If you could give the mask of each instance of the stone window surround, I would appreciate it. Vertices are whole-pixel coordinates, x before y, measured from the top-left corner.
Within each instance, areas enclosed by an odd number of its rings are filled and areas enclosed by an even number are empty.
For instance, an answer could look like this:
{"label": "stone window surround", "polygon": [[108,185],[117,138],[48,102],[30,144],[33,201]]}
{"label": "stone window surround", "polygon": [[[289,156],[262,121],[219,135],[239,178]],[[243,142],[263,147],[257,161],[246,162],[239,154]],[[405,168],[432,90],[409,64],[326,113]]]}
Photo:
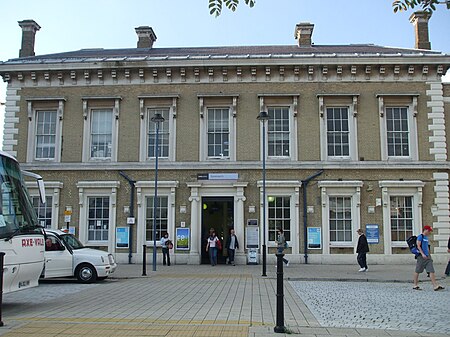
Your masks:
{"label": "stone window surround", "polygon": [[[61,151],[62,127],[64,112],[64,105],[67,99],[63,97],[40,97],[38,98],[27,98],[28,131],[27,152],[27,162],[30,163],[34,161],[44,161],[61,162]],[[36,111],[53,110],[57,112],[55,143],[55,156],[53,159],[49,158],[35,158],[36,134]],[[40,108],[38,103],[54,103],[54,108]]]}
{"label": "stone window surround", "polygon": [[176,94],[157,94],[153,95],[149,94],[149,95],[138,95],[140,110],[140,132],[139,161],[142,162],[151,162],[155,161],[155,158],[147,158],[147,139],[149,120],[149,109],[158,108],[169,108],[169,154],[168,158],[158,158],[162,160],[175,161],[176,157],[176,133],[177,101],[180,95]]}
{"label": "stone window surround", "polygon": [[[380,129],[381,151],[381,159],[384,161],[415,161],[419,159],[418,152],[418,142],[417,119],[416,117],[418,113],[418,98],[419,94],[412,93],[410,94],[377,94],[376,96],[378,100],[379,113]],[[408,109],[409,147],[410,155],[407,157],[397,156],[388,156],[387,131],[385,113],[387,107],[407,107]],[[394,100],[399,99],[406,102],[399,103],[393,102],[389,102],[389,100]],[[409,102],[404,101],[409,98]],[[386,98],[388,99],[386,103]]]}
{"label": "stone window surround", "polygon": [[[82,97],[83,115],[84,120],[83,135],[82,162],[117,162],[118,150],[119,126],[120,106],[121,96],[96,96],[94,97]],[[97,109],[112,109],[113,116],[112,137],[112,141],[111,158],[91,158],[90,154],[91,140],[91,121],[92,111]],[[89,106],[89,101],[111,101],[111,104],[104,104]]]}
{"label": "stone window surround", "polygon": [[404,181],[387,180],[383,181],[379,181],[379,186],[382,190],[383,223],[386,224],[383,226],[384,246],[384,255],[392,255],[392,248],[399,247],[406,248],[407,244],[406,241],[394,242],[391,241],[390,206],[390,196],[413,196],[413,234],[416,235],[421,233],[422,223],[422,197],[423,193],[422,190],[425,185],[425,183],[419,180],[406,180]]}
{"label": "stone window surround", "polygon": [[[361,191],[361,187],[364,185],[362,181],[354,180],[356,181],[319,181],[318,186],[321,190],[322,216],[322,221],[323,235],[322,239],[323,243],[323,254],[330,254],[330,247],[336,247],[355,248],[356,242],[356,231],[361,225],[360,199]],[[329,196],[347,196],[351,197],[352,209],[352,242],[330,242],[330,237],[329,230],[330,232],[329,219]]]}
{"label": "stone window surround", "polygon": [[[265,148],[266,160],[271,161],[298,161],[298,144],[297,140],[298,132],[298,124],[297,120],[299,100],[300,94],[296,93],[277,94],[275,93],[267,93],[263,94],[257,94],[260,101],[260,111],[267,111],[268,107],[277,106],[289,106],[289,141],[290,153],[289,157],[269,157],[268,152],[268,127],[266,122],[266,131],[265,144],[263,144],[262,136],[263,128],[261,121],[260,123],[260,155],[261,161],[263,156],[263,145]],[[269,99],[278,99],[281,103],[271,103]],[[257,115],[255,117],[256,120]]]}
{"label": "stone window surround", "polygon": [[[79,199],[79,239],[85,246],[100,246],[107,247],[109,252],[115,251],[116,213],[117,214],[116,204],[117,200],[117,190],[120,186],[120,181],[79,181],[76,185],[78,189]],[[110,202],[109,207],[109,224],[108,241],[88,241],[88,230],[87,226],[88,212],[88,197],[97,197],[101,197],[105,196],[109,197]]]}
{"label": "stone window surround", "polygon": [[[357,121],[358,109],[358,102],[359,94],[318,94],[319,106],[320,128],[320,141],[321,161],[341,161],[343,160],[358,161]],[[326,109],[329,107],[348,107],[349,147],[349,156],[344,156],[340,157],[336,156],[328,156],[327,145],[328,147],[327,136],[327,126]],[[344,103],[343,100],[347,98],[351,99],[351,103]]]}
{"label": "stone window surround", "polygon": [[[236,136],[237,130],[236,119],[238,110],[237,109],[237,105],[239,94],[229,94],[214,93],[210,94],[199,94],[197,95],[199,102],[200,126],[199,157],[199,161],[236,161]],[[208,108],[228,108],[230,113],[229,118],[229,156],[224,158],[208,158],[208,141],[207,137],[208,127]],[[231,102],[227,103],[223,102],[224,99]],[[215,99],[218,102],[214,102]]]}
{"label": "stone window surround", "polygon": [[[51,224],[51,229],[58,229],[59,218],[60,197],[60,193],[63,187],[63,183],[58,181],[45,181],[45,188],[46,196],[52,196],[52,202],[51,209],[52,213]],[[37,186],[36,182],[30,182],[25,182],[26,187],[29,192],[30,196],[33,197],[39,196],[39,190]],[[63,228],[62,222],[59,227],[59,228]]]}

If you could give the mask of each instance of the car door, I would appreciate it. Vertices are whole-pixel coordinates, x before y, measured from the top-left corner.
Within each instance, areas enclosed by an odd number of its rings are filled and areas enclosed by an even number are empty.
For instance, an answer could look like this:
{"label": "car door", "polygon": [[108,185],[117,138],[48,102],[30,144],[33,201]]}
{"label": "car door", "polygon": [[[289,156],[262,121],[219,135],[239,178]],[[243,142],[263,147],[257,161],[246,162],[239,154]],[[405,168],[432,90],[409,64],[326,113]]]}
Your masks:
{"label": "car door", "polygon": [[45,254],[44,278],[60,277],[64,277],[73,276],[73,258],[71,253],[59,239],[55,236],[51,234],[47,233],[46,241]]}

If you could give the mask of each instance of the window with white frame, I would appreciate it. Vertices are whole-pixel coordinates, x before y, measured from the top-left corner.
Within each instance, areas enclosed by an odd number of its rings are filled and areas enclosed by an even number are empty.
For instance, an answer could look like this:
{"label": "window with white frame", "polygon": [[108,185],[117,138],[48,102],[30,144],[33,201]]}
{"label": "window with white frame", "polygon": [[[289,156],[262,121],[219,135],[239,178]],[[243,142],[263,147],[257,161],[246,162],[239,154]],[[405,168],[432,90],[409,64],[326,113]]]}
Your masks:
{"label": "window with white frame", "polygon": [[208,158],[229,158],[229,148],[230,126],[230,112],[229,108],[207,108],[207,136]]}
{"label": "window with white frame", "polygon": [[410,157],[409,142],[408,110],[407,107],[386,107],[386,133],[388,156],[391,157]]}
{"label": "window with white frame", "polygon": [[52,226],[52,215],[53,211],[52,207],[53,207],[52,203],[53,199],[52,196],[46,196],[46,201],[44,204],[41,202],[41,198],[38,196],[31,196],[32,200],[33,208],[35,209],[38,219],[40,225],[45,228],[51,228]]}
{"label": "window with white frame", "polygon": [[349,150],[350,145],[349,144],[349,115],[348,107],[327,107],[326,111],[327,127],[327,153],[329,157],[348,157],[350,153]]}
{"label": "window with white frame", "polygon": [[418,111],[418,99],[416,95],[377,95],[379,103],[380,126],[381,154],[382,160],[418,160],[418,155],[417,117]]}
{"label": "window with white frame", "polygon": [[323,247],[324,254],[330,254],[330,247],[354,247],[356,242],[355,233],[360,226],[360,200],[361,188],[363,185],[363,181],[319,181],[318,185],[321,190],[322,208]]}
{"label": "window with white frame", "polygon": [[32,99],[27,99],[28,107],[28,121],[29,119],[28,129],[27,162],[38,161],[50,161],[59,162],[61,153],[61,137],[65,98],[34,98]]}
{"label": "window with white frame", "polygon": [[57,122],[57,110],[36,110],[36,126],[35,159],[54,159],[55,157],[56,144]]}
{"label": "window with white frame", "polygon": [[147,120],[148,124],[147,142],[148,146],[147,154],[147,158],[156,158],[156,134],[157,124],[150,119],[157,113],[160,114],[164,119],[164,121],[159,123],[158,138],[158,142],[159,146],[158,155],[161,158],[169,158],[169,149],[170,133],[169,126],[170,122],[169,117],[169,108],[149,108],[147,112],[148,114]]}
{"label": "window with white frame", "polygon": [[91,133],[90,137],[91,141],[90,150],[90,158],[98,158],[102,159],[111,158],[112,152],[113,124],[113,109],[91,109]]}
{"label": "window with white frame", "polygon": [[[169,213],[168,196],[158,196],[158,200],[156,212],[156,240],[160,240],[164,232],[168,232],[168,221]],[[155,220],[154,205],[154,196],[150,197],[146,197],[146,241],[153,241],[154,237],[154,233],[153,226]]]}
{"label": "window with white frame", "polygon": [[269,241],[275,241],[277,238],[277,231],[280,227],[283,231],[286,241],[291,241],[291,200],[290,196],[268,196],[268,222],[269,226],[268,231]]}
{"label": "window with white frame", "polygon": [[345,243],[352,242],[353,227],[352,224],[352,201],[350,196],[329,196],[329,222],[330,238],[330,242],[341,242]]}
{"label": "window with white frame", "polygon": [[413,196],[390,196],[390,213],[391,235],[391,241],[404,241],[408,238],[413,234],[414,223],[413,200]]}
{"label": "window with white frame", "polygon": [[109,196],[93,196],[88,198],[88,241],[108,241],[109,234],[110,218],[110,201]]}
{"label": "window with white frame", "polygon": [[290,157],[290,128],[289,107],[268,107],[268,113],[269,117],[268,124],[268,157]]}

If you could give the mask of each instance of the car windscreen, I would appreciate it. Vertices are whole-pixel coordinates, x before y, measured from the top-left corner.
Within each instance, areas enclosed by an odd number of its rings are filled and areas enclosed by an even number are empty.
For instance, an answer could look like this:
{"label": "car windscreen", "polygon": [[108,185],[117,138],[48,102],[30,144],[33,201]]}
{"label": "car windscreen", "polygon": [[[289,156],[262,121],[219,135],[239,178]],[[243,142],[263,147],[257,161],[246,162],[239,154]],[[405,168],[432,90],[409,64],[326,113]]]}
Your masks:
{"label": "car windscreen", "polygon": [[60,237],[65,243],[67,245],[71,248],[75,250],[84,248],[83,244],[73,235],[71,234],[62,234],[64,235],[60,235]]}

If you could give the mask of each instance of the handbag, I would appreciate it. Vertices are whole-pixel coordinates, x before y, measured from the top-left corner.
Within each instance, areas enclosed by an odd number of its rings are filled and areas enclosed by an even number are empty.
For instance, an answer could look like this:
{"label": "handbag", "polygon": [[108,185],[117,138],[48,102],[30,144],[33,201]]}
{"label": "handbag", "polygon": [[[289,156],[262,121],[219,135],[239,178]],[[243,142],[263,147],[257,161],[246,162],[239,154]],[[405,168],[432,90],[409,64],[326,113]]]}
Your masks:
{"label": "handbag", "polygon": [[168,248],[171,249],[173,249],[173,243],[170,241],[168,244]]}
{"label": "handbag", "polygon": [[219,239],[216,241],[216,246],[218,250],[222,250],[222,245]]}

